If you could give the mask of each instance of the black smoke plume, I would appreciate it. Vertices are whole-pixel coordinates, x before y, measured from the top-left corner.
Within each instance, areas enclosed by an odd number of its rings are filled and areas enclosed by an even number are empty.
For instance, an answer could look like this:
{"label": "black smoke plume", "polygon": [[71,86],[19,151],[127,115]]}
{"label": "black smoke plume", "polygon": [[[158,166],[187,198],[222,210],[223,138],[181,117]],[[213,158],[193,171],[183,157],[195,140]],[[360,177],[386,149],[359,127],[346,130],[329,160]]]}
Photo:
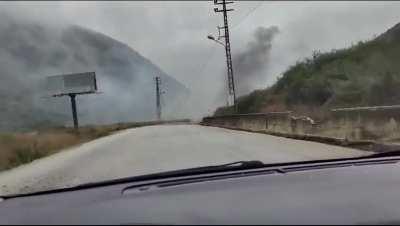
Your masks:
{"label": "black smoke plume", "polygon": [[248,43],[245,49],[233,55],[234,75],[237,82],[237,92],[240,96],[246,94],[254,89],[254,85],[263,81],[266,75],[265,70],[268,64],[269,56],[270,51],[272,47],[272,42],[274,38],[279,32],[279,28],[275,26],[267,27],[258,27],[255,31],[253,35],[253,40]]}

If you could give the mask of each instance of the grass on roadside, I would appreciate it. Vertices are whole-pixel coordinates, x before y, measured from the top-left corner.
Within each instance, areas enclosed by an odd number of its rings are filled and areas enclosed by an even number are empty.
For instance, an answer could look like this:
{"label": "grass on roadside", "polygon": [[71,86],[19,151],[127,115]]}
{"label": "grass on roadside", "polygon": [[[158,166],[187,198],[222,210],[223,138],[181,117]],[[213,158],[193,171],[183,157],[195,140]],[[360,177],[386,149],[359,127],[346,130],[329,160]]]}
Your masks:
{"label": "grass on roadside", "polygon": [[23,164],[29,163],[37,159],[59,152],[64,149],[70,147],[112,134],[114,132],[125,129],[150,125],[157,124],[157,122],[142,122],[140,123],[122,123],[104,126],[91,126],[81,127],[78,132],[71,128],[66,128],[64,127],[48,129],[29,133],[0,133],[0,171],[1,171],[13,168]]}

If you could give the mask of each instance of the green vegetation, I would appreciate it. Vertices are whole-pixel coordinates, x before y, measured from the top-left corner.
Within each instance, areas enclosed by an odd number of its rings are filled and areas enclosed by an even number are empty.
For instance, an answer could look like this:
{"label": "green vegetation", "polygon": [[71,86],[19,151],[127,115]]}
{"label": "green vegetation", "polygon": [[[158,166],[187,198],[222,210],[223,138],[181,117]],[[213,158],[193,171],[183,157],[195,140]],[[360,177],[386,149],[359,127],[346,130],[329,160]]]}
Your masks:
{"label": "green vegetation", "polygon": [[[335,50],[325,53],[315,51],[312,57],[297,63],[289,68],[278,80],[274,85],[263,90],[257,90],[238,99],[238,105],[239,113],[247,113],[290,110],[311,114],[316,111],[326,110],[337,107],[363,106],[400,104],[400,62],[400,24],[375,39],[367,42],[362,42],[345,49]],[[220,115],[232,112],[231,108],[219,108],[215,114]]]}

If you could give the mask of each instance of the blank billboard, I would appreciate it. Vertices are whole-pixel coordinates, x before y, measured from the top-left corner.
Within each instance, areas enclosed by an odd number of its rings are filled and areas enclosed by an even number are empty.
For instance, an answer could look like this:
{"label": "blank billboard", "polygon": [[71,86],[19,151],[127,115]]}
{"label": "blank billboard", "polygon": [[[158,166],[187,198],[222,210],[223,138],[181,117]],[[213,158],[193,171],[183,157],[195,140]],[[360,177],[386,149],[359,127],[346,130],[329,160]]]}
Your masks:
{"label": "blank billboard", "polygon": [[87,72],[85,73],[71,74],[51,76],[47,77],[47,82],[46,80],[48,94],[55,96],[73,94],[82,94],[95,93],[97,90],[97,85],[95,72]]}

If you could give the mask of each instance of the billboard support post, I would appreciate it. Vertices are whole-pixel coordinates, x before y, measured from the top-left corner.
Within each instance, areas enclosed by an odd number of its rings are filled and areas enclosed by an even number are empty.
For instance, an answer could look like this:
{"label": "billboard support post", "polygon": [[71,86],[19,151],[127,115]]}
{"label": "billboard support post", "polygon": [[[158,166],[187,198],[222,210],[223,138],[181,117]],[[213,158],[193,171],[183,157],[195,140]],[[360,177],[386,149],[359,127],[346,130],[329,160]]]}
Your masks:
{"label": "billboard support post", "polygon": [[156,78],[155,76],[156,86],[156,103],[157,119],[159,121],[161,121],[161,94],[160,87],[161,79],[158,75]]}
{"label": "billboard support post", "polygon": [[72,112],[74,129],[78,129],[79,127],[77,111],[76,98],[77,95],[93,94],[97,93],[97,83],[96,76],[95,72],[86,72],[84,73],[72,74],[51,76],[47,77],[47,86],[48,90],[51,94],[51,96],[56,97],[68,96],[70,97]]}
{"label": "billboard support post", "polygon": [[69,95],[71,102],[72,111],[74,127],[75,129],[79,129],[77,128],[79,127],[77,114],[76,99],[76,94],[69,94]]}

